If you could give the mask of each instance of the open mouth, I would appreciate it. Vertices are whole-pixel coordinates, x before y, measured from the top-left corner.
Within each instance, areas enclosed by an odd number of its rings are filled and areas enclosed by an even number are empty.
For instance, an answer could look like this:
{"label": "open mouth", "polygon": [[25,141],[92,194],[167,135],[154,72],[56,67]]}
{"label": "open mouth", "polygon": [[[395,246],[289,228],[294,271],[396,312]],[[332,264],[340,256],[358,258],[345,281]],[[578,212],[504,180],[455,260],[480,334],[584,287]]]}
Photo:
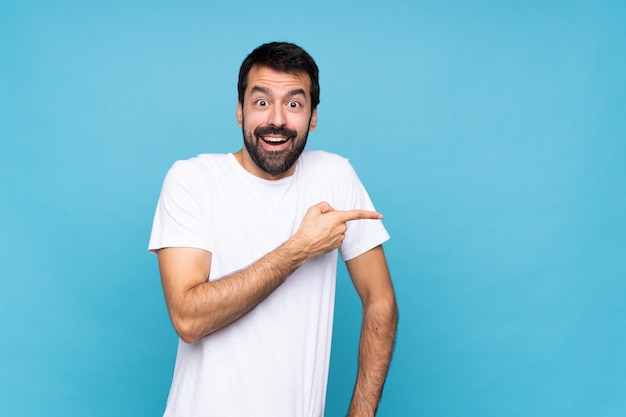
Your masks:
{"label": "open mouth", "polygon": [[294,139],[298,136],[295,130],[284,127],[268,126],[262,126],[256,128],[254,132],[255,136],[260,140],[266,149],[277,151],[281,150],[287,147],[290,139]]}
{"label": "open mouth", "polygon": [[258,139],[260,139],[267,145],[271,147],[278,147],[285,144],[289,141],[290,138],[281,136],[262,136]]}
{"label": "open mouth", "polygon": [[276,137],[266,136],[264,137],[260,137],[266,144],[273,145],[280,145],[287,142],[290,139],[286,137]]}

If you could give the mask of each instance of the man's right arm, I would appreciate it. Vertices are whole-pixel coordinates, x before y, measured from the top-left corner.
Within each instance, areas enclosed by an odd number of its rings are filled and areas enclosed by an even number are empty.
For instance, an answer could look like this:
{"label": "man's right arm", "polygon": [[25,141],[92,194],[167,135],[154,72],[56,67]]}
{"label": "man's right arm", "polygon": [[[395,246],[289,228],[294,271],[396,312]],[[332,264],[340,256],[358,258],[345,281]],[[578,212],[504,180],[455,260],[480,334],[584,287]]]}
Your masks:
{"label": "man's right arm", "polygon": [[207,281],[209,275],[212,253],[201,249],[177,247],[158,249],[159,266],[163,288],[170,316],[176,331],[184,342],[193,343],[203,337],[228,325],[252,310],[286,280],[288,276],[310,258],[338,248],[343,242],[347,221],[361,219],[379,219],[383,217],[378,213],[364,210],[336,211],[326,203],[320,203],[310,208],[303,219],[298,230],[289,240],[248,267],[217,280]]}

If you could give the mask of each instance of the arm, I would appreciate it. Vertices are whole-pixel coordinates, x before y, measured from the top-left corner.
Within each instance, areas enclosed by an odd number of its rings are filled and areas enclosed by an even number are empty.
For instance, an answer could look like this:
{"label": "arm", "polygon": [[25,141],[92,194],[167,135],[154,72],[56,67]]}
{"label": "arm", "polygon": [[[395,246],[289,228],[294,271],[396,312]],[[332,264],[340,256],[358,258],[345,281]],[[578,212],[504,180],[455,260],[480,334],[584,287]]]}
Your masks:
{"label": "arm", "polygon": [[348,414],[348,417],[375,416],[382,393],[393,351],[398,319],[398,310],[388,268],[382,246],[378,246],[373,249],[357,257],[346,262],[347,268],[356,289],[361,299],[363,311],[363,317],[360,340],[357,378]]}
{"label": "arm", "polygon": [[191,343],[231,323],[248,312],[263,300],[286,279],[288,275],[304,262],[305,257],[291,245],[285,243],[247,268],[218,280],[207,282],[210,270],[212,254],[202,249],[173,247],[159,250],[158,255],[163,288],[170,316],[175,329],[183,341]]}
{"label": "arm", "polygon": [[336,211],[326,203],[321,203],[309,208],[298,230],[289,240],[248,267],[218,280],[206,281],[210,271],[212,254],[202,249],[176,247],[159,249],[158,253],[160,273],[167,306],[174,327],[183,341],[193,343],[199,339],[230,324],[250,311],[283,283],[292,272],[312,257],[322,254],[339,247],[343,241],[347,221],[367,218],[378,219],[382,217],[379,213],[364,210]]}

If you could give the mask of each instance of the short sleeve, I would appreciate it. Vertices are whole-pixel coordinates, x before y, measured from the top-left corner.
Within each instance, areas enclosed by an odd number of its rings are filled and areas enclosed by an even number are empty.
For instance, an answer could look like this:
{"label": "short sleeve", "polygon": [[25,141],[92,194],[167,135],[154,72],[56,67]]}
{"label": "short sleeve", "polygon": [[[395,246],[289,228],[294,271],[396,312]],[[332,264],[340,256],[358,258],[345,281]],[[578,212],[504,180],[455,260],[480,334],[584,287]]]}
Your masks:
{"label": "short sleeve", "polygon": [[[356,220],[348,222],[348,226],[345,238],[340,250],[341,256],[344,261],[350,260],[387,241],[390,237],[381,220],[373,220],[365,219],[363,220]],[[358,177],[351,164],[347,163],[341,189],[342,210],[361,209],[375,211],[374,206],[365,188]]]}
{"label": "short sleeve", "polygon": [[159,249],[167,247],[190,247],[202,249],[212,252],[213,248],[210,227],[210,217],[208,200],[210,196],[206,184],[197,168],[190,161],[177,161],[168,172],[164,181],[154,217],[152,230],[149,243],[149,251],[154,252]]}

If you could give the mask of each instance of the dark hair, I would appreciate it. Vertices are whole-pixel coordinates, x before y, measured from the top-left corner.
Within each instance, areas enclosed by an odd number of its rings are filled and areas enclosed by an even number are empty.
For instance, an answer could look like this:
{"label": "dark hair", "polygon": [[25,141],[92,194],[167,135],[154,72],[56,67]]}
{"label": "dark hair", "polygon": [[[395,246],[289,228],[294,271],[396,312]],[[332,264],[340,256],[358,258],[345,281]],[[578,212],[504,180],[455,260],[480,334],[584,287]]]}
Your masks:
{"label": "dark hair", "polygon": [[258,47],[247,56],[241,65],[239,74],[238,85],[238,101],[243,104],[244,94],[248,84],[248,75],[253,66],[266,66],[275,71],[294,74],[305,72],[309,75],[311,82],[311,93],[312,108],[315,109],[319,103],[319,97],[320,91],[318,73],[318,68],[312,57],[303,49],[295,44],[284,42],[271,42]]}

